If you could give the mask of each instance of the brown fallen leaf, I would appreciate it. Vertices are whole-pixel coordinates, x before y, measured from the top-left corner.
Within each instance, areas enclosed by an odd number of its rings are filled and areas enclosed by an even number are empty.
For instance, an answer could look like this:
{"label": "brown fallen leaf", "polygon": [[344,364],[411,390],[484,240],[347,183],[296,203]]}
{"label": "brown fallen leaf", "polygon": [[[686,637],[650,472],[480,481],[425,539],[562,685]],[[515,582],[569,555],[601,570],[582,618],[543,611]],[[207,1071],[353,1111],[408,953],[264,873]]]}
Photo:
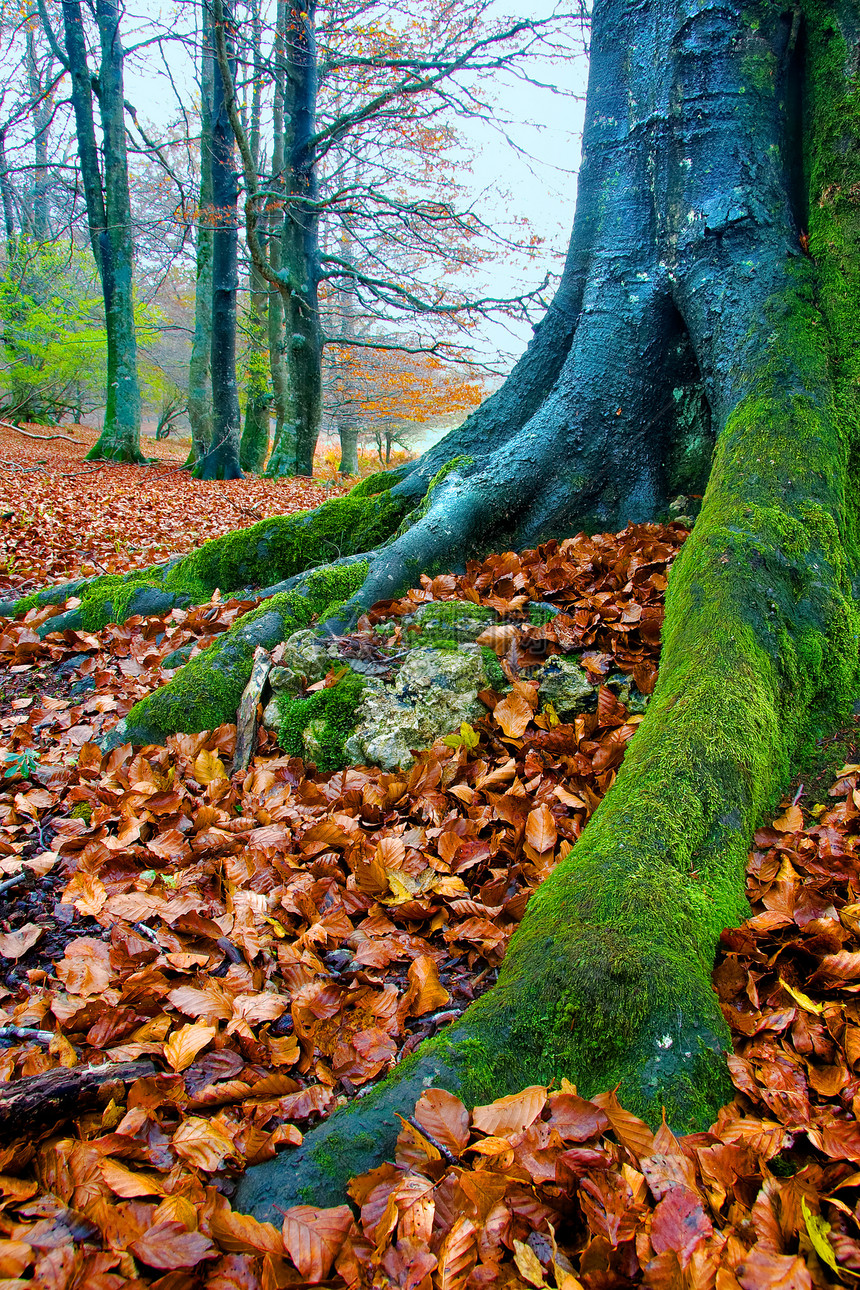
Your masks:
{"label": "brown fallen leaf", "polygon": [[12,932],[0,934],[0,955],[5,958],[15,960],[21,957],[39,941],[44,934],[44,928],[34,923],[26,923],[19,928]]}

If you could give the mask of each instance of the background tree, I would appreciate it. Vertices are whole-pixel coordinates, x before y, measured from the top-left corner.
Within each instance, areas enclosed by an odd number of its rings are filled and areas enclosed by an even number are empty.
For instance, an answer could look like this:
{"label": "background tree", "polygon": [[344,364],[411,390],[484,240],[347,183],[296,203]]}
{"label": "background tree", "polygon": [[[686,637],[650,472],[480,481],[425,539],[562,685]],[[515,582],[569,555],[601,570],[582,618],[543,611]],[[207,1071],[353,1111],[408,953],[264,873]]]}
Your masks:
{"label": "background tree", "polygon": [[225,85],[232,84],[234,69],[231,65],[234,39],[232,5],[217,0],[213,9],[213,36],[219,52],[218,57],[225,60],[225,76],[213,74],[211,157],[210,163],[213,207],[211,356],[210,361],[213,409],[212,437],[205,456],[195,469],[197,477],[205,479],[227,479],[241,477],[239,458],[241,429],[236,368],[236,346],[238,267],[238,185],[234,158],[235,148],[229,117],[230,106],[225,95]]}
{"label": "background tree", "polygon": [[[280,102],[275,129],[284,123],[283,172],[268,184],[260,175],[251,139],[242,120],[234,78],[225,81],[232,122],[242,157],[247,196],[245,207],[247,244],[256,270],[280,292],[284,317],[286,388],[291,410],[286,420],[287,440],[276,437],[266,473],[310,473],[319,424],[323,333],[320,321],[319,283],[326,280],[336,290],[345,283],[372,317],[419,316],[448,324],[458,316],[473,316],[500,306],[497,300],[472,301],[462,290],[440,290],[438,271],[412,277],[405,287],[402,264],[395,269],[380,256],[383,242],[400,249],[408,235],[427,263],[434,257],[448,269],[462,269],[465,256],[455,257],[454,244],[472,241],[485,227],[474,215],[461,215],[449,201],[408,199],[393,191],[380,191],[380,177],[399,179],[400,172],[392,165],[391,122],[402,150],[426,152],[430,137],[447,138],[445,131],[422,129],[420,118],[456,110],[474,110],[476,75],[524,57],[543,39],[528,22],[488,23],[483,5],[465,0],[457,6],[433,6],[430,19],[399,35],[393,23],[381,31],[362,8],[363,24],[345,34],[343,16],[326,14],[319,27],[329,45],[317,53],[314,8],[277,12],[284,25],[275,35],[272,76]],[[369,268],[320,249],[320,219],[363,224],[361,256]],[[270,235],[279,241],[280,268],[273,269],[260,236],[262,212],[271,204],[283,204],[283,219]],[[389,154],[387,162],[367,172],[366,142],[373,134],[376,151]],[[362,181],[343,181],[344,164],[360,154],[365,173]],[[321,113],[316,84],[320,72],[327,82],[327,108]],[[347,37],[366,52],[347,56],[342,47]],[[218,51],[222,77],[227,75],[226,49]],[[388,144],[380,145],[381,122],[390,128]],[[437,339],[426,347],[443,354],[447,346]],[[412,103],[419,98],[428,102],[416,115]],[[466,80],[461,92],[454,89],[459,76]],[[522,297],[507,303],[522,311]],[[388,229],[371,235],[373,222]],[[281,143],[276,137],[273,153],[281,156]]]}
{"label": "background tree", "polygon": [[70,75],[80,168],[84,188],[91,245],[102,285],[107,333],[107,383],[104,428],[88,457],[127,461],[143,461],[140,451],[140,396],[137,372],[137,349],[134,319],[133,248],[126,145],[123,58],[118,7],[114,0],[97,0],[95,13],[101,53],[97,85],[102,134],[101,163],[93,115],[93,83],[80,0],[62,0],[65,50],[59,46],[43,0],[39,0],[40,16],[54,54]]}

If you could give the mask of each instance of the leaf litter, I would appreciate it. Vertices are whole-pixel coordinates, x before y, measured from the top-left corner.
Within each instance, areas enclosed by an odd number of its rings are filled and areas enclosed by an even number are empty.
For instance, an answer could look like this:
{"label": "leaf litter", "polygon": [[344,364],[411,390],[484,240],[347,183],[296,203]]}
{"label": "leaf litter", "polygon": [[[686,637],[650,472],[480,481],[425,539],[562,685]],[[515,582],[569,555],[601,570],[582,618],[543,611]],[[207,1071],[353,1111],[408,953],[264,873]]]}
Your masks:
{"label": "leaf litter", "polygon": [[[791,802],[756,836],[748,873],[752,918],[725,934],[714,981],[736,1042],[730,1070],[738,1093],[709,1132],[676,1139],[665,1125],[654,1134],[606,1092],[586,1101],[572,1085],[533,1087],[470,1112],[451,1093],[427,1089],[402,1127],[395,1160],[350,1184],[351,1207],[294,1206],[279,1228],[233,1211],[229,1202],[240,1170],[297,1144],[318,1119],[360,1092],[490,986],[532,892],[569,850],[612,781],[639,719],[603,684],[594,710],[561,723],[521,669],[553,652],[577,650],[596,685],[621,670],[647,695],[654,687],[666,574],[686,531],[649,525],[487,559],[462,575],[429,579],[402,601],[376,607],[354,637],[428,599],[474,599],[508,616],[496,647],[511,685],[507,696],[485,692],[487,717],[429,748],[403,773],[356,767],[326,775],[281,754],[265,731],[249,771],[230,774],[236,727],[172,738],[166,749],[120,747],[104,757],[94,741],[162,678],[160,661],[181,643],[203,646],[250,606],[230,601],[39,641],[30,621],[0,623],[0,654],[7,669],[0,720],[7,770],[0,805],[0,951],[0,1079],[7,1083],[86,1064],[149,1060],[154,1070],[59,1124],[32,1122],[0,1141],[0,1287],[269,1288],[308,1284],[434,1288],[484,1287],[805,1287],[852,1283],[860,1271],[860,1137],[856,1125],[860,1047],[859,766],[849,765],[811,813]],[[526,615],[536,601],[561,611],[537,627]]]}

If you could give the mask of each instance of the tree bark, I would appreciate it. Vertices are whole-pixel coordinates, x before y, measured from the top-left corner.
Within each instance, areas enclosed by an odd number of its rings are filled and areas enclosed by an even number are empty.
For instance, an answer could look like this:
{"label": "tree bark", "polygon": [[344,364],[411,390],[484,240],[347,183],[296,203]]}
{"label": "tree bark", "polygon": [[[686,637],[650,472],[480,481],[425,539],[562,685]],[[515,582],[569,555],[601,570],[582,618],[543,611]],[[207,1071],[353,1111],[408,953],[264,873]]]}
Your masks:
{"label": "tree bark", "polygon": [[287,410],[284,428],[271,453],[266,475],[313,475],[313,459],[320,428],[322,339],[318,299],[320,274],[317,212],[318,186],[312,142],[315,129],[317,81],[315,30],[315,0],[300,9],[292,10],[284,41],[285,63],[283,108],[285,180],[287,203],[281,236],[280,261],[285,334],[286,393]]}
{"label": "tree bark", "polygon": [[46,92],[45,86],[51,85],[51,65],[46,69],[43,86],[36,55],[35,35],[32,29],[27,30],[26,64],[30,97],[33,106],[34,144],[34,158],[35,166],[32,187],[32,229],[35,240],[40,243],[47,241],[50,235],[50,225],[48,201],[48,144],[53,113],[53,95]]}
{"label": "tree bark", "polygon": [[373,1091],[308,1134],[301,1148],[248,1172],[236,1202],[262,1218],[301,1200],[324,1204],[342,1196],[345,1181],[391,1153],[399,1121],[425,1087],[438,1083],[474,1105],[530,1084],[569,1078],[586,1094],[617,1085],[623,1104],[657,1125],[664,1110],[674,1130],[705,1129],[730,1091],[722,1055],[730,1040],[709,980],[719,932],[745,916],[743,872],[752,831],[788,779],[792,756],[821,706],[846,707],[857,692],[860,621],[851,584],[860,571],[856,501],[860,366],[860,93],[856,82],[860,5],[805,0],[801,22],[760,2],[743,8],[695,0],[596,0],[584,154],[570,254],[557,297],[510,381],[461,427],[411,468],[367,482],[307,515],[270,520],[212,543],[173,567],[161,586],[237,588],[282,579],[283,596],[265,603],[164,688],[135,707],[114,740],[162,738],[174,721],[224,720],[250,675],[253,650],[318,606],[334,630],[377,600],[401,594],[424,571],[456,566],[470,553],[661,516],[675,491],[705,492],[702,510],[670,577],[658,686],[614,784],[577,844],[532,899],[495,985],[448,1031],[420,1048]]}
{"label": "tree bark", "polygon": [[[210,363],[213,405],[213,434],[207,453],[194,472],[199,479],[242,478],[239,457],[241,427],[236,370],[236,340],[238,273],[238,189],[234,138],[227,111],[222,76],[213,75],[211,172],[214,219],[212,262],[213,297]],[[230,61],[233,57],[233,6],[226,2],[223,6],[223,30]]]}
{"label": "tree bark", "polygon": [[[249,305],[247,323],[246,352],[244,360],[245,394],[245,418],[240,448],[240,464],[243,470],[261,475],[268,455],[271,396],[268,379],[269,364],[267,358],[269,285],[252,258],[249,267]],[[261,141],[261,92],[262,74],[261,55],[262,27],[259,1],[255,0],[252,10],[254,69],[249,135],[249,145],[255,171],[259,173]],[[262,249],[266,249],[265,227],[268,221],[264,216],[261,220],[260,241]]]}
{"label": "tree bark", "polygon": [[192,438],[192,445],[186,465],[190,470],[205,457],[212,439],[212,408],[210,366],[212,338],[212,300],[213,207],[211,165],[212,133],[212,101],[215,67],[211,44],[211,20],[206,0],[201,2],[200,109],[200,183],[196,232],[196,272],[194,332],[189,363],[188,412]]}

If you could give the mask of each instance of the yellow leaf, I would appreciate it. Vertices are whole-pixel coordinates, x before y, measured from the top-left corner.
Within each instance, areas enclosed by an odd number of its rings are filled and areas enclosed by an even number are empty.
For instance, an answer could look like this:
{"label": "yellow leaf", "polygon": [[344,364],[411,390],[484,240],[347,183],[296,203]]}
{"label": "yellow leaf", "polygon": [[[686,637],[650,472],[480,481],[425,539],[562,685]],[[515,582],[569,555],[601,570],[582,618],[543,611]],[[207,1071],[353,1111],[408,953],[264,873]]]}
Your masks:
{"label": "yellow leaf", "polygon": [[515,1263],[520,1274],[529,1284],[535,1287],[544,1287],[546,1283],[542,1266],[534,1252],[527,1244],[515,1238],[513,1242]]}
{"label": "yellow leaf", "polygon": [[825,1005],[817,1003],[808,996],[790,985],[781,977],[779,979],[780,984],[799,1006],[810,1013],[819,1014],[823,1013]]}
{"label": "yellow leaf", "polygon": [[173,1070],[178,1073],[185,1070],[191,1065],[198,1053],[208,1045],[218,1032],[216,1028],[198,1022],[185,1025],[176,1030],[164,1044],[164,1057]]}
{"label": "yellow leaf", "polygon": [[831,1269],[841,1275],[847,1273],[856,1276],[860,1274],[837,1264],[835,1253],[826,1235],[831,1231],[831,1225],[822,1218],[813,1214],[809,1208],[805,1197],[801,1195],[801,1208],[810,1241],[817,1254]]}
{"label": "yellow leaf", "polygon": [[560,719],[551,701],[547,701],[544,706],[543,711],[546,716],[547,716],[550,728],[554,728],[560,724]]}
{"label": "yellow leaf", "polygon": [[471,752],[480,743],[480,736],[468,722],[462,722],[459,733],[446,736],[440,741],[445,745],[456,749],[462,747]]}
{"label": "yellow leaf", "polygon": [[184,1120],[173,1136],[172,1145],[174,1151],[186,1162],[207,1172],[213,1172],[221,1168],[226,1158],[234,1152],[234,1144],[216,1121],[193,1116]]}
{"label": "yellow leaf", "polygon": [[194,769],[195,778],[202,785],[207,785],[214,781],[228,778],[225,765],[214,751],[202,749],[195,758]]}

